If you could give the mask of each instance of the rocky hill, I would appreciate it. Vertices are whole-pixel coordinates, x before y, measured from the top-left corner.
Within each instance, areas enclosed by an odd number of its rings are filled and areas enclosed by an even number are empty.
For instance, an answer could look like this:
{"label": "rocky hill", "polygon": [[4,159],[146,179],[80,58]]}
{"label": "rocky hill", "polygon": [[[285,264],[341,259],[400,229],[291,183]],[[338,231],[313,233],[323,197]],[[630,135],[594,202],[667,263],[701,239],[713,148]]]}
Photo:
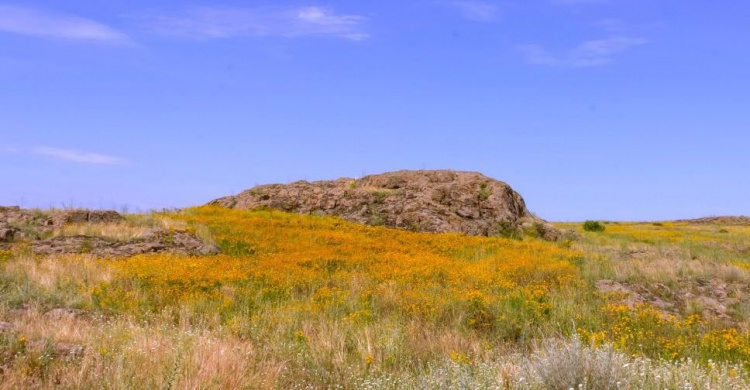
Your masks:
{"label": "rocky hill", "polygon": [[208,203],[230,208],[245,209],[271,208],[293,213],[334,215],[363,224],[379,225],[425,232],[462,232],[470,235],[519,237],[523,235],[533,235],[549,240],[560,239],[562,232],[529,212],[522,197],[507,184],[475,172],[440,170],[422,170],[418,171],[400,171],[366,176],[360,179],[344,178],[317,182],[298,181],[287,185],[275,184],[258,186],[234,196],[223,197]]}

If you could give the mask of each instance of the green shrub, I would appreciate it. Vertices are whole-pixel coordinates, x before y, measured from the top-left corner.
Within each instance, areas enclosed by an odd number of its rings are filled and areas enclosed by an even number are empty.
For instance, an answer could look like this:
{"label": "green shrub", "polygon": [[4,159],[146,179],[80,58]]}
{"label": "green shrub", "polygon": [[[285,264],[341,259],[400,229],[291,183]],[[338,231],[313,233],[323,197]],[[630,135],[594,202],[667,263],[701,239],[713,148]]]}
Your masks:
{"label": "green shrub", "polygon": [[385,224],[385,220],[382,215],[378,214],[373,214],[370,219],[369,224],[373,226],[384,226]]}
{"label": "green shrub", "polygon": [[375,191],[371,193],[374,197],[376,202],[380,203],[381,202],[387,197],[391,194],[390,193],[386,191]]}
{"label": "green shrub", "polygon": [[546,230],[544,224],[535,221],[532,225],[523,229],[524,236],[535,238],[540,238],[544,237],[545,231]]}
{"label": "green shrub", "polygon": [[498,236],[508,238],[520,240],[522,239],[522,232],[512,223],[508,221],[500,221],[498,225]]}
{"label": "green shrub", "polygon": [[490,197],[491,193],[491,189],[489,188],[487,183],[481,183],[480,185],[479,198],[481,200],[486,200]]}
{"label": "green shrub", "polygon": [[583,227],[584,231],[595,232],[601,232],[605,230],[605,226],[600,223],[601,222],[589,220],[584,222]]}

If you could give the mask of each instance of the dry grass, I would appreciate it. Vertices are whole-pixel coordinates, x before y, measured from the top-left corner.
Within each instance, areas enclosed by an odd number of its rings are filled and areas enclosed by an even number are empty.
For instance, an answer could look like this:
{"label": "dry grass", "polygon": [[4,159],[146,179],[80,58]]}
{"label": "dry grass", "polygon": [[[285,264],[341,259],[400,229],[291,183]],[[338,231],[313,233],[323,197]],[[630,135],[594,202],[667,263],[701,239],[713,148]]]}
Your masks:
{"label": "dry grass", "polygon": [[750,380],[739,365],[713,364],[706,367],[689,360],[674,362],[663,362],[625,355],[614,350],[610,346],[592,347],[573,337],[570,341],[548,340],[535,352],[528,356],[513,354],[486,363],[474,364],[453,360],[429,365],[418,374],[400,375],[375,374],[357,381],[353,388],[372,389],[520,389],[528,390],[561,389],[603,390],[616,389],[658,390],[667,389],[746,389],[750,384]]}
{"label": "dry grass", "polygon": [[[675,247],[656,248],[642,244],[629,244],[619,248],[612,248],[609,254],[614,256],[616,260],[610,263],[611,277],[619,281],[637,280],[671,285],[687,278],[708,280],[717,278],[727,282],[750,283],[750,273],[735,264],[695,255],[687,248]],[[604,247],[599,245],[596,249],[582,245],[578,248],[586,252],[601,252]]]}
{"label": "dry grass", "polygon": [[[124,222],[91,224],[85,223],[67,224],[63,226],[57,227],[52,231],[52,236],[76,236],[80,235],[100,237],[104,237],[122,241],[126,241],[140,238],[155,229],[177,230],[181,231],[194,230],[186,221],[157,215],[129,215]],[[206,228],[201,226],[201,234],[206,238],[210,235],[206,233]]]}
{"label": "dry grass", "polygon": [[29,256],[18,256],[16,261],[6,263],[3,270],[6,277],[27,280],[46,289],[51,290],[64,285],[76,285],[91,286],[101,283],[109,282],[113,276],[113,270],[100,260],[88,255],[58,255],[41,258],[36,258]]}
{"label": "dry grass", "polygon": [[[724,285],[729,287],[727,293],[741,305],[746,305],[750,299],[750,254],[742,249],[750,246],[750,226],[731,226],[728,233],[719,233],[720,227],[712,225],[695,225],[668,222],[658,226],[651,224],[608,224],[605,233],[584,233],[584,240],[574,243],[573,248],[585,252],[587,257],[584,274],[591,282],[606,279],[635,284],[651,289],[660,283],[674,290],[689,290],[696,295],[695,287]],[[735,320],[742,322],[749,320],[743,315],[737,315]],[[559,224],[565,228],[578,227],[570,224]]]}
{"label": "dry grass", "polygon": [[[22,356],[0,373],[0,389],[42,389],[61,388],[94,389],[168,388],[179,389],[203,389],[324,388],[316,376],[332,374],[324,371],[299,371],[298,362],[287,359],[279,360],[278,352],[220,332],[199,330],[187,323],[173,324],[169,315],[152,317],[148,322],[135,322],[126,318],[65,319],[61,324],[53,324],[37,313],[32,311],[15,323],[19,329],[13,336],[18,338],[42,334],[53,340],[86,343],[86,353],[81,359],[54,361],[39,354]],[[499,355],[490,353],[491,357],[481,362],[474,362],[455,352],[422,368],[403,370],[396,367],[385,369],[374,366],[367,372],[361,372],[344,363],[347,354],[337,345],[335,330],[321,338],[327,340],[331,354],[323,352],[321,358],[336,374],[336,382],[338,388],[404,389],[475,388],[518,389],[644,389],[693,388],[745,389],[750,383],[742,367],[723,364],[699,365],[689,360],[673,363],[628,357],[605,346],[593,349],[574,337],[570,342],[548,340],[534,353],[526,357],[516,354]],[[436,336],[445,343],[444,348],[451,348],[450,336]],[[327,350],[323,344],[312,344],[311,348],[321,351]],[[426,342],[436,341],[429,337]]]}
{"label": "dry grass", "polygon": [[127,241],[141,237],[154,228],[147,226],[143,226],[133,225],[126,222],[120,223],[84,224],[69,224],[55,229],[52,234],[53,237],[64,236],[76,236],[80,235],[111,238],[122,241]]}
{"label": "dry grass", "polygon": [[188,324],[173,325],[169,318],[156,317],[145,323],[121,317],[52,320],[32,310],[14,322],[16,330],[13,336],[16,340],[48,339],[57,342],[68,342],[87,346],[83,358],[54,362],[54,357],[45,362],[39,355],[25,355],[4,368],[0,388],[112,388],[121,389],[144,388],[173,388],[188,389],[211,388],[256,388],[273,383],[284,363],[275,361],[273,356],[263,356],[250,342],[216,332],[200,331]]}

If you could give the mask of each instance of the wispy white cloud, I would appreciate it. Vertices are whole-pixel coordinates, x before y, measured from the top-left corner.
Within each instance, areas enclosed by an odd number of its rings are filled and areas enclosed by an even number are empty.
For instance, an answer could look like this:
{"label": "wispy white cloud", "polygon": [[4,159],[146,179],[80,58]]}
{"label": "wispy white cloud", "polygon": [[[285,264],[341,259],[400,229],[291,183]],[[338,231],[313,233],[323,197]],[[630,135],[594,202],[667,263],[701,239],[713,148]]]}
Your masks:
{"label": "wispy white cloud", "polygon": [[364,29],[365,17],[357,15],[339,14],[328,8],[318,7],[276,8],[238,8],[216,7],[193,7],[177,15],[162,15],[146,17],[146,28],[154,32],[166,35],[188,37],[202,39],[256,36],[281,36],[285,37],[326,36],[358,41],[371,37]]}
{"label": "wispy white cloud", "polygon": [[50,147],[43,146],[35,148],[31,151],[35,154],[47,156],[69,161],[100,165],[122,165],[127,162],[123,159],[118,157],[95,153],[84,152],[73,150]]}
{"label": "wispy white cloud", "polygon": [[131,41],[127,35],[115,29],[98,22],[88,19],[72,15],[60,14],[27,7],[0,5],[0,32],[32,36],[77,40],[97,41],[102,42],[127,43]]}
{"label": "wispy white cloud", "polygon": [[496,20],[499,16],[500,10],[498,6],[490,2],[474,0],[462,0],[458,1],[453,1],[448,4],[459,11],[464,18],[475,21],[484,22],[488,22]]}
{"label": "wispy white cloud", "polygon": [[525,54],[527,60],[530,64],[551,66],[574,67],[578,68],[599,66],[606,65],[612,62],[616,56],[634,47],[646,44],[648,42],[645,38],[626,36],[616,36],[603,39],[585,41],[573,48],[560,53],[553,53],[541,45],[532,44],[519,46],[519,50]]}

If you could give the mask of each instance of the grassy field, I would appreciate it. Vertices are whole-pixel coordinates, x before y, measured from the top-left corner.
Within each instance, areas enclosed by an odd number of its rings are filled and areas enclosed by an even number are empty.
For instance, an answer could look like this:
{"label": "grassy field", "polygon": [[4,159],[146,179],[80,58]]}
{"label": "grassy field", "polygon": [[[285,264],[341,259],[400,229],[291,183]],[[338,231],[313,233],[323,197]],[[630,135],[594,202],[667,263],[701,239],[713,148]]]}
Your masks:
{"label": "grassy field", "polygon": [[[0,252],[0,321],[11,323],[12,329],[0,333],[0,388],[173,388],[177,389],[232,388],[418,388],[579,389],[750,388],[750,226],[678,223],[606,223],[604,232],[584,232],[578,224],[557,224],[580,232],[580,240],[552,243],[529,238],[523,240],[420,233],[362,226],[331,217],[301,216],[269,211],[240,211],[203,207],[172,213],[128,217],[133,226],[144,220],[157,220],[164,226],[185,226],[222,247],[222,254],[214,256],[143,255],[119,260],[96,259],[88,255],[34,257],[22,246],[10,252]],[[70,227],[67,232],[121,236],[138,235],[137,227]],[[60,354],[60,345],[83,346],[83,354]],[[64,308],[61,315],[49,314],[55,308]]]}

